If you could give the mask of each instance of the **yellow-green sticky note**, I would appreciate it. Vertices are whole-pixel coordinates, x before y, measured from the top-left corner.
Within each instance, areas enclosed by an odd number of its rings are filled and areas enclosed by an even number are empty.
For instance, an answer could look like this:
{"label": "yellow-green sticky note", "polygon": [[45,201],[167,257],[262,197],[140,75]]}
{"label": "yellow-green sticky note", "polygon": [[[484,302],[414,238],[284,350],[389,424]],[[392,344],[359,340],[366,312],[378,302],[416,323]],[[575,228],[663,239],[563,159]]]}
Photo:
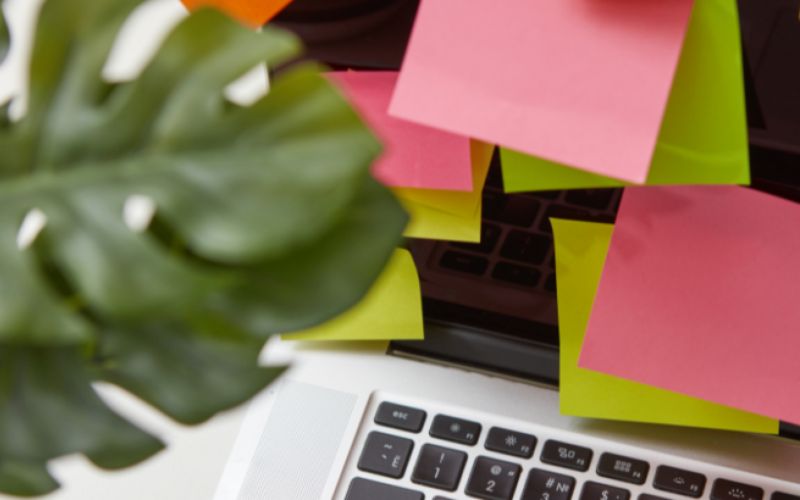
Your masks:
{"label": "yellow-green sticky note", "polygon": [[401,198],[401,202],[409,214],[410,220],[404,232],[405,236],[415,238],[423,238],[452,241],[469,242],[480,242],[481,224],[481,206],[477,207],[471,215],[466,217],[438,210],[422,204],[405,202]]}
{"label": "yellow-green sticky note", "polygon": [[[735,0],[696,0],[665,113],[646,184],[657,185],[686,184],[746,184],[750,183],[746,117],[738,14]],[[623,182],[506,149],[501,149],[504,184],[507,192],[623,186]]]}
{"label": "yellow-green sticky note", "polygon": [[613,229],[613,225],[605,224],[551,219],[554,236],[560,345],[560,409],[563,414],[584,417],[699,427],[776,434],[780,423],[772,419],[578,367],[578,360],[592,306],[604,265]]}
{"label": "yellow-green sticky note", "polygon": [[419,278],[412,256],[407,250],[397,249],[384,270],[362,300],[351,309],[323,324],[304,331],[281,335],[284,340],[324,341],[359,340],[403,340],[420,339],[424,338]]}

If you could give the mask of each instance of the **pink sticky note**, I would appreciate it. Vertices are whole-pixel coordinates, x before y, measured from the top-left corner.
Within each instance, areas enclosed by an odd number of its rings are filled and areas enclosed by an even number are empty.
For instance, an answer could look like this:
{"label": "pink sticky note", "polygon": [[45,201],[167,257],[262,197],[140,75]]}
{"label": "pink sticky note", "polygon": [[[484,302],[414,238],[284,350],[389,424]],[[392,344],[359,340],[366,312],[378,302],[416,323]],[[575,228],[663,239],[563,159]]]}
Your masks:
{"label": "pink sticky note", "polygon": [[459,133],[564,164],[626,181],[645,182],[694,0],[645,1],[617,0],[422,0],[390,109],[390,114],[455,133]]}
{"label": "pink sticky note", "polygon": [[800,205],[743,187],[669,187],[661,188],[630,188],[625,191],[580,357],[580,366],[789,422],[800,423],[800,400],[795,392],[800,385]]}
{"label": "pink sticky note", "polygon": [[472,174],[469,139],[464,137],[388,116],[387,110],[398,76],[397,72],[362,72],[348,71],[330,73],[329,77],[338,85],[384,144],[384,152],[373,167],[373,174],[383,183],[391,186],[441,190],[472,191]]}

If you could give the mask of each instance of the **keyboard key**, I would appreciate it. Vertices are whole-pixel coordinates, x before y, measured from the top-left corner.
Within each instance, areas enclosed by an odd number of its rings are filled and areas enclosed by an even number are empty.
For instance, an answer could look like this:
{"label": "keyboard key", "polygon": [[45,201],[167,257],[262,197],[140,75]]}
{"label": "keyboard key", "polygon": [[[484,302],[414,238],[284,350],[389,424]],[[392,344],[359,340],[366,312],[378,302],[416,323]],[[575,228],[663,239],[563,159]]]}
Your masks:
{"label": "keyboard key", "polygon": [[344,500],[424,500],[424,496],[421,492],[382,483],[362,478],[354,478],[351,482]]}
{"label": "keyboard key", "polygon": [[505,262],[498,262],[495,266],[492,272],[492,277],[498,280],[529,287],[536,287],[540,281],[541,273],[535,268],[520,266]]}
{"label": "keyboard key", "polygon": [[511,499],[521,472],[521,467],[516,464],[493,459],[488,457],[481,456],[476,459],[466,487],[466,494],[482,499],[499,500],[507,500]]}
{"label": "keyboard key", "polygon": [[542,235],[515,230],[509,233],[505,239],[500,251],[501,256],[510,259],[532,264],[539,264],[543,262],[551,246],[551,239]]}
{"label": "keyboard key", "polygon": [[774,492],[771,496],[771,500],[800,500],[800,496],[793,495],[781,492]]}
{"label": "keyboard key", "polygon": [[535,436],[498,427],[492,427],[489,431],[484,445],[486,449],[524,458],[530,458],[533,454],[535,446],[537,441]]}
{"label": "keyboard key", "polygon": [[405,430],[417,433],[422,429],[426,416],[426,412],[422,410],[396,404],[389,402],[382,402],[378,408],[374,420],[378,424],[398,429]]}
{"label": "keyboard key", "polygon": [[546,211],[539,225],[539,229],[543,232],[551,234],[552,230],[549,219],[552,217],[557,218],[579,220],[585,220],[590,218],[590,213],[585,210],[559,205],[551,205]]}
{"label": "keyboard key", "polygon": [[500,221],[500,215],[502,212],[508,199],[507,195],[500,192],[489,190],[484,190],[482,197],[482,215],[484,219],[496,221]]}
{"label": "keyboard key", "polygon": [[478,423],[444,415],[436,415],[431,426],[430,433],[431,436],[459,443],[470,445],[474,445],[478,440],[481,430],[481,425]]}
{"label": "keyboard key", "polygon": [[706,477],[701,474],[683,470],[667,466],[659,466],[656,470],[654,481],[654,487],[657,489],[691,497],[698,497],[702,496],[706,481]]}
{"label": "keyboard key", "polygon": [[603,453],[599,460],[597,468],[597,474],[601,476],[615,479],[636,484],[644,484],[646,480],[649,469],[649,464],[644,461],[609,453]]}
{"label": "keyboard key", "polygon": [[450,491],[454,491],[457,487],[462,474],[467,457],[463,452],[426,443],[421,449],[420,454],[412,474],[412,481],[418,483]]}
{"label": "keyboard key", "polygon": [[531,469],[522,494],[521,500],[570,500],[575,487],[575,479],[569,476],[539,469]]}
{"label": "keyboard key", "polygon": [[435,500],[453,500],[447,497],[437,496],[436,496],[432,499]]}
{"label": "keyboard key", "polygon": [[579,500],[629,500],[630,496],[630,492],[625,489],[610,486],[590,481],[587,481],[583,487]]}
{"label": "keyboard key", "polygon": [[539,202],[531,198],[527,197],[511,195],[508,198],[506,203],[500,212],[498,218],[500,222],[523,227],[528,227],[532,225],[538,215],[541,206]]}
{"label": "keyboard key", "polygon": [[571,190],[567,192],[565,199],[568,203],[588,208],[602,210],[607,209],[613,200],[616,190],[612,189],[582,189],[580,190]]}
{"label": "keyboard key", "polygon": [[492,252],[499,241],[502,231],[501,227],[487,223],[483,223],[481,227],[481,238],[480,243],[451,243],[452,246],[487,254]]}
{"label": "keyboard key", "polygon": [[488,267],[489,263],[487,259],[483,257],[452,251],[446,251],[443,255],[440,264],[444,268],[456,271],[477,275],[482,275]]}
{"label": "keyboard key", "polygon": [[758,487],[754,486],[722,479],[716,479],[713,484],[710,496],[711,500],[762,500],[764,496],[764,490]]}
{"label": "keyboard key", "polygon": [[394,478],[399,478],[403,476],[413,447],[413,440],[373,431],[368,436],[358,464],[360,470],[374,473]]}
{"label": "keyboard key", "polygon": [[542,462],[580,471],[584,471],[588,470],[592,457],[593,453],[591,449],[553,440],[548,440],[545,444],[540,458]]}
{"label": "keyboard key", "polygon": [[638,500],[670,500],[670,499],[663,497],[658,496],[649,494],[641,494],[638,496]]}

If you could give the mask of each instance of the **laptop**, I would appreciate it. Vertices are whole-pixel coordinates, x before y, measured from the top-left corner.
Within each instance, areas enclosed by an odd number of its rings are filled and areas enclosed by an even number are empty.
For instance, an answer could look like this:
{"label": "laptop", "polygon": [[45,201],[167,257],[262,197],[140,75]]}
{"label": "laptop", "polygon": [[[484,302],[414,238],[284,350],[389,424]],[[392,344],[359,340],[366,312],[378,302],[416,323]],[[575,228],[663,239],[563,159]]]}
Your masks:
{"label": "laptop", "polygon": [[[215,495],[217,500],[285,499],[386,500],[458,499],[541,500],[648,500],[697,498],[719,500],[800,500],[800,428],[783,422],[778,436],[575,418],[558,413],[558,335],[553,248],[548,217],[613,222],[621,194],[619,189],[552,191],[508,195],[503,192],[499,159],[495,155],[484,191],[481,243],[471,244],[424,240],[408,241],[421,277],[426,336],[424,341],[404,341],[378,346],[367,343],[317,345],[271,341],[266,352],[267,362],[292,361],[289,373],[251,403]],[[745,55],[753,188],[800,202],[800,6],[795,0],[741,0],[740,5]],[[398,68],[416,7],[416,1],[298,0],[277,21],[304,37],[313,56],[341,68],[379,69]]]}

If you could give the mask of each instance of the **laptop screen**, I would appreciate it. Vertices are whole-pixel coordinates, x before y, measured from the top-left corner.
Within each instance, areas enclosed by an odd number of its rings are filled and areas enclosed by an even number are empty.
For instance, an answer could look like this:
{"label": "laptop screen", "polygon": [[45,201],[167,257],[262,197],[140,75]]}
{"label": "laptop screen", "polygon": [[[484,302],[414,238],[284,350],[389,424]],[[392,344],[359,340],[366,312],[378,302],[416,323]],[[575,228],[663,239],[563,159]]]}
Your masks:
{"label": "laptop screen", "polygon": [[[558,335],[554,263],[549,217],[613,222],[622,191],[615,189],[556,191],[508,195],[503,192],[499,160],[495,156],[483,194],[482,239],[478,245],[414,239],[409,244],[420,272],[426,328],[425,341],[391,343],[391,352],[465,366],[551,384],[558,384]],[[797,0],[739,0],[742,35],[753,188],[800,202],[800,65],[800,15]],[[296,32],[305,41],[308,56],[340,69],[399,69],[419,0],[296,0],[274,22]],[[785,432],[800,435],[800,431],[786,427]]]}

